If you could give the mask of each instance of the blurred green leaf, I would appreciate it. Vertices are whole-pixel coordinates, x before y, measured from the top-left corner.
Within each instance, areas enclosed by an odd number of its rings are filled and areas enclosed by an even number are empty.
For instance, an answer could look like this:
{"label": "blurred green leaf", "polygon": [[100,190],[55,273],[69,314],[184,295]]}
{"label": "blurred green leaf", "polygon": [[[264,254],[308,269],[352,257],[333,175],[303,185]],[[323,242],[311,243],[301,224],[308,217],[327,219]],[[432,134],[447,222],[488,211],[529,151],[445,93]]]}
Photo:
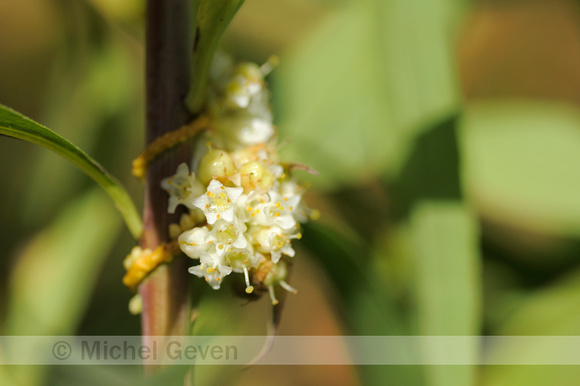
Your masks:
{"label": "blurred green leaf", "polygon": [[563,236],[578,236],[580,232],[580,181],[578,170],[580,163],[580,114],[578,110],[561,104],[517,101],[496,101],[474,105],[466,112],[462,127],[462,141],[466,162],[463,174],[468,191],[484,216],[502,223],[539,232]]}
{"label": "blurred green leaf", "polygon": [[194,39],[192,73],[192,83],[186,100],[186,104],[190,111],[195,114],[200,111],[205,101],[208,76],[210,67],[221,36],[245,0],[196,0],[193,7],[199,7],[194,10]]}
{"label": "blurred green leaf", "polygon": [[142,230],[142,223],[139,215],[130,197],[118,181],[105,170],[98,163],[68,141],[51,130],[37,123],[5,106],[0,105],[0,134],[6,135],[40,145],[59,154],[77,166],[102,187],[113,200],[117,208],[120,212],[133,236],[138,239]]}
{"label": "blurred green leaf", "polygon": [[[196,317],[192,325],[192,335],[199,336],[229,336],[234,340],[236,336],[259,335],[266,335],[266,325],[271,313],[271,303],[267,301],[252,301],[234,296],[232,290],[235,285],[232,281],[239,280],[239,284],[243,287],[243,279],[236,277],[231,277],[218,292],[214,290],[201,280],[194,280],[194,299],[198,302],[194,310]],[[224,365],[217,365],[213,366],[196,366],[191,368],[190,377],[194,385],[222,385],[232,383],[232,379],[237,379],[241,377],[243,366]]]}
{"label": "blurred green leaf", "polygon": [[[480,335],[480,266],[478,250],[477,226],[475,218],[463,204],[456,202],[424,201],[413,209],[410,219],[410,236],[415,258],[415,279],[419,333],[423,335]],[[475,368],[470,366],[430,366],[426,369],[429,385],[475,385]],[[462,347],[465,356],[476,361],[479,348],[475,337],[473,341]],[[431,358],[444,358],[446,347],[437,347],[424,347],[424,354]]]}
{"label": "blurred green leaf", "polygon": [[[154,385],[156,383],[149,383],[145,378],[143,370],[140,366],[133,366],[97,365],[96,364],[83,366],[53,366],[47,380],[41,384],[47,385],[72,386],[77,386],[81,384],[84,386],[100,386],[104,384],[108,386],[125,386],[129,384],[137,384],[145,386]],[[177,384],[175,378],[166,379],[166,384]]]}
{"label": "blurred green leaf", "polygon": [[[306,223],[304,227],[305,238],[301,239],[301,243],[312,255],[325,271],[339,297],[336,307],[343,315],[351,330],[353,335],[406,335],[411,333],[408,321],[403,315],[393,296],[371,257],[373,253],[372,248],[319,223]],[[421,370],[411,366],[365,366],[360,368],[362,376],[366,385],[383,385],[386,378],[396,383],[420,384],[423,374]],[[408,355],[401,352],[402,356]]]}
{"label": "blurred green leaf", "polygon": [[[112,174],[124,182],[132,197],[140,197],[141,189],[140,182],[130,176],[130,162],[142,149],[143,114],[142,69],[142,43],[108,20],[103,20],[86,1],[67,4],[51,1],[52,6],[59,5],[59,19],[55,20],[65,31],[55,52],[44,60],[47,73],[44,77],[48,80],[45,93],[37,94],[42,97],[42,110],[34,115],[37,121],[48,127],[58,128],[58,133],[95,158]],[[25,227],[36,227],[47,224],[55,215],[55,208],[62,206],[91,183],[61,158],[32,146],[26,164],[27,175],[20,193],[20,207],[19,222]],[[13,159],[20,165],[24,164],[21,156]],[[12,145],[14,141],[6,141],[5,145]]]}
{"label": "blurred green leaf", "polygon": [[122,1],[110,0],[87,0],[90,4],[104,14],[110,20],[118,22],[124,22],[138,20],[144,12],[145,2],[141,0],[126,0]]}
{"label": "blurred green leaf", "polygon": [[464,205],[458,203],[426,202],[415,207],[411,216],[410,229],[415,256],[417,292],[419,312],[419,329],[421,333],[433,335],[477,335],[479,331],[480,302],[479,283],[480,262],[479,262],[477,228],[475,218]]}
{"label": "blurred green leaf", "polygon": [[[66,29],[66,38],[46,66],[50,69],[47,94],[44,98],[44,106],[38,120],[48,127],[58,128],[58,133],[101,162],[115,176],[125,182],[125,187],[132,192],[141,194],[141,185],[129,173],[131,160],[142,150],[143,142],[143,49],[141,40],[129,35],[127,31],[104,19],[86,2],[75,2],[70,4],[61,4],[61,23]],[[23,195],[22,223],[28,226],[47,223],[55,214],[52,209],[59,206],[85,188],[87,181],[79,176],[67,163],[47,152],[34,152],[35,157],[31,158],[30,176],[26,183],[27,187]],[[42,190],[42,201],[37,195]]]}
{"label": "blurred green leaf", "polygon": [[[478,227],[475,216],[463,202],[460,175],[460,157],[457,140],[457,115],[426,126],[413,142],[408,157],[405,158],[397,178],[392,184],[393,197],[397,204],[399,222],[395,226],[391,242],[405,253],[413,268],[410,288],[416,304],[416,333],[423,335],[480,335],[480,268]],[[473,385],[475,381],[475,369],[469,366],[426,366],[425,371],[427,385]],[[446,350],[452,351],[458,347],[426,347],[422,351],[427,358],[443,358]],[[476,359],[478,351],[477,339],[461,347],[465,356]]]}
{"label": "blurred green leaf", "polygon": [[372,249],[349,238],[324,225],[316,223],[303,224],[305,236],[300,243],[306,248],[323,268],[333,284],[340,298],[340,304],[344,309],[345,316],[357,334],[377,335],[384,334],[405,334],[407,331],[390,294],[386,292],[381,283],[380,277],[371,269],[367,265],[371,264],[370,258]]}
{"label": "blurred green leaf", "polygon": [[392,171],[398,167],[409,146],[408,142],[427,119],[446,113],[458,103],[452,69],[451,37],[449,32],[453,18],[453,1],[407,1],[364,0],[346,2],[333,12],[297,47],[284,56],[279,70],[274,72],[280,109],[280,127],[291,136],[293,143],[285,149],[286,157],[304,162],[322,173],[311,181],[315,186],[332,188],[345,183],[353,184],[387,170]]}
{"label": "blurred green leaf", "polygon": [[[520,301],[519,307],[512,311],[493,334],[509,336],[515,335],[522,336],[580,336],[580,313],[577,308],[580,303],[580,271],[576,270],[551,286],[536,291]],[[549,385],[574,385],[580,377],[580,368],[576,366],[485,366],[483,385],[528,385],[532,386]],[[550,352],[561,354],[558,347],[543,345],[537,341],[530,340],[528,344],[495,346],[489,348],[489,360],[493,363],[512,360],[516,361],[531,357],[536,353],[546,354]]]}
{"label": "blurred green leaf", "polygon": [[[3,335],[73,335],[83,313],[89,302],[99,269],[116,240],[120,227],[120,221],[100,191],[91,191],[67,207],[47,230],[34,237],[24,250],[18,260],[9,284],[9,307],[3,331]],[[27,384],[34,384],[33,380],[40,376],[43,370],[40,366],[34,366],[35,372],[29,368],[21,368],[15,374],[28,380]],[[39,354],[34,347],[24,348],[19,346],[19,350],[29,350],[31,356]]]}
{"label": "blurred green leaf", "polygon": [[412,148],[390,189],[397,201],[396,214],[403,217],[409,214],[414,205],[424,200],[459,201],[462,197],[460,175],[460,158],[457,140],[457,129],[458,115],[454,114],[448,118],[436,121],[429,125],[412,142]]}

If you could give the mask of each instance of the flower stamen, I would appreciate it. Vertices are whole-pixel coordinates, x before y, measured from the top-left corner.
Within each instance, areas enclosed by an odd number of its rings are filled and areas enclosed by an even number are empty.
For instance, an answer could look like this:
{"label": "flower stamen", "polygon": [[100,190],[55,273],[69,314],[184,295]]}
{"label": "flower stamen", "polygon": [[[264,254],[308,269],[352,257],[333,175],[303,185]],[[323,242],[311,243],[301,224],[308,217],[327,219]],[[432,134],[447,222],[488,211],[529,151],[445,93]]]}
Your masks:
{"label": "flower stamen", "polygon": [[254,288],[250,283],[249,275],[247,267],[244,266],[243,270],[244,272],[246,287],[245,292],[249,294],[253,292]]}
{"label": "flower stamen", "polygon": [[272,286],[268,286],[269,295],[272,303],[272,305],[277,305],[279,302],[276,297],[275,294],[274,287]]}

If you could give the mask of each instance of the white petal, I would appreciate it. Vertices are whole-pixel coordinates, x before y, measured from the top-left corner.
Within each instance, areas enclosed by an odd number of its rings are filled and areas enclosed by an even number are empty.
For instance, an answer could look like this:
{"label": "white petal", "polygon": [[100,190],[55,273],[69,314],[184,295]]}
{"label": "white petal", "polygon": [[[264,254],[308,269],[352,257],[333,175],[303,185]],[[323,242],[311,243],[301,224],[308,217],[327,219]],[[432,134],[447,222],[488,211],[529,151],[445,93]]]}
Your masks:
{"label": "white petal", "polygon": [[283,229],[289,229],[293,228],[296,224],[296,221],[292,215],[287,215],[283,216],[280,216],[274,219],[274,223]]}
{"label": "white petal", "polygon": [[208,233],[207,227],[198,227],[191,230],[183,232],[178,238],[179,245],[182,251],[187,255],[192,258],[199,258],[201,254],[206,251],[210,247],[206,240]]}
{"label": "white petal", "polygon": [[233,207],[231,207],[229,208],[221,214],[221,218],[222,218],[226,221],[231,223],[234,219],[234,211]]}
{"label": "white petal", "polygon": [[288,199],[287,205],[294,208],[298,205],[301,199],[301,195],[297,194],[290,197],[287,197]]}
{"label": "white petal", "polygon": [[[217,246],[216,247],[216,254],[219,260],[221,260],[227,251],[227,246],[221,244]],[[219,248],[219,246],[222,246],[222,248]]]}
{"label": "white petal", "polygon": [[267,142],[271,138],[274,133],[274,129],[272,123],[267,120],[258,118],[254,118],[247,121],[244,125],[240,125],[238,137],[239,137],[239,142],[245,145],[252,145]]}
{"label": "white petal", "polygon": [[197,276],[201,278],[203,276],[203,272],[200,267],[202,266],[200,265],[196,266],[193,266],[188,269],[188,272]]}
{"label": "white petal", "polygon": [[188,176],[189,174],[189,169],[188,165],[184,162],[183,162],[178,166],[177,171],[177,173],[175,174],[179,175]]}
{"label": "white petal", "polygon": [[271,254],[271,259],[274,264],[275,264],[280,260],[281,254],[279,251],[272,251]]}
{"label": "white petal", "polygon": [[208,186],[207,191],[215,191],[221,187],[222,185],[223,184],[219,181],[213,178]]}
{"label": "white petal", "polygon": [[209,212],[210,213],[205,213],[207,220],[208,224],[213,225],[216,221],[217,219],[217,215],[218,214]]}
{"label": "white petal", "polygon": [[228,266],[219,266],[218,268],[220,273],[224,275],[222,276],[226,276],[228,275],[232,272],[232,268]]}
{"label": "white petal", "polygon": [[202,195],[196,198],[191,202],[193,206],[194,206],[204,211],[206,210],[206,205],[210,202],[205,194]]}
{"label": "white petal", "polygon": [[211,250],[211,253],[206,252],[202,252],[200,257],[202,265],[213,267],[217,264],[218,259],[216,255],[214,250]]}
{"label": "white petal", "polygon": [[175,196],[171,195],[169,199],[168,206],[168,213],[172,214],[175,212],[176,208],[180,203],[179,198]]}
{"label": "white petal", "polygon": [[239,248],[241,249],[246,248],[248,244],[246,239],[242,233],[241,232],[235,241],[234,241],[233,245],[235,248]]}
{"label": "white petal", "polygon": [[276,179],[277,178],[278,178],[283,174],[284,170],[282,166],[275,164],[270,166],[270,170]]}
{"label": "white petal", "polygon": [[228,196],[233,203],[235,203],[243,192],[243,187],[238,187],[234,188],[225,188],[226,191]]}
{"label": "white petal", "polygon": [[229,180],[236,185],[241,185],[241,174],[238,172],[228,177]]}
{"label": "white petal", "polygon": [[280,249],[280,252],[290,257],[294,257],[295,256],[295,252],[291,246],[292,245],[288,244],[286,245]]}

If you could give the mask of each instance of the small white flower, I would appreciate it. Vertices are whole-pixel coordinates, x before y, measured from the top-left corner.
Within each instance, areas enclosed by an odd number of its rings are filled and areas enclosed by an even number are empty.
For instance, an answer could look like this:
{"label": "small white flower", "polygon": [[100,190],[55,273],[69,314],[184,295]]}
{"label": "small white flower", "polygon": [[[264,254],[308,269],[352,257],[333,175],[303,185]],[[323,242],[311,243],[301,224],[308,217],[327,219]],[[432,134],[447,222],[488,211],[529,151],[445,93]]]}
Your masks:
{"label": "small white flower", "polygon": [[260,262],[265,258],[260,254],[253,251],[252,245],[248,243],[248,247],[243,249],[231,249],[225,256],[226,261],[232,266],[234,272],[244,273],[247,293],[253,293],[254,288],[251,284],[249,276],[249,269],[258,266]]}
{"label": "small white flower", "polygon": [[293,213],[300,203],[301,197],[300,195],[296,195],[285,197],[274,191],[270,191],[269,194],[270,200],[264,207],[263,212],[263,216],[265,219],[265,225],[271,224],[276,225],[285,230],[293,229],[296,225],[296,220]]}
{"label": "small white flower", "polygon": [[280,193],[284,196],[288,196],[301,195],[302,191],[302,189],[295,181],[291,180],[287,181],[285,181],[280,184]]}
{"label": "small white flower", "polygon": [[180,204],[184,205],[191,209],[192,209],[191,198],[200,195],[203,191],[203,187],[199,181],[196,178],[194,173],[190,173],[187,163],[181,163],[178,168],[176,174],[172,176],[162,180],[161,184],[162,188],[168,192],[170,196],[168,206],[168,213],[174,213],[177,206]]}
{"label": "small white flower", "polygon": [[257,267],[261,260],[265,257],[259,253],[254,252],[252,245],[248,244],[246,248],[233,248],[229,250],[226,254],[224,258],[232,267],[234,272],[243,272],[247,268],[252,268]]}
{"label": "small white flower", "polygon": [[[300,186],[293,180],[289,180],[281,183],[279,190],[281,195],[287,198],[295,196],[301,197],[303,192],[304,188]],[[293,206],[293,216],[297,222],[302,223],[307,222],[308,218],[308,215],[303,205],[299,201],[299,203]]]}
{"label": "small white flower", "polygon": [[293,229],[296,225],[295,211],[300,203],[301,195],[295,195],[286,197],[281,195],[275,190],[271,190],[266,194],[262,195],[256,194],[243,195],[240,201],[244,209],[244,219],[253,225],[268,226],[277,226],[287,231]]}
{"label": "small white flower", "polygon": [[239,214],[241,220],[250,224],[256,225],[260,225],[257,219],[263,211],[263,208],[269,198],[267,194],[255,190],[247,194],[242,194],[237,202],[239,209],[240,207]]}
{"label": "small white flower", "polygon": [[252,97],[260,93],[263,89],[263,73],[257,65],[253,63],[242,63],[237,67],[234,75],[226,87],[226,103],[232,107],[243,108],[247,108]]}
{"label": "small white flower", "polygon": [[290,257],[292,257],[296,254],[291,245],[291,239],[300,237],[300,234],[293,236],[285,235],[282,229],[276,226],[271,227],[257,227],[252,229],[250,233],[252,238],[252,243],[259,252],[270,253],[272,262],[277,263],[280,259],[282,253]]}
{"label": "small white flower", "polygon": [[208,224],[213,225],[218,219],[222,219],[231,223],[234,219],[234,210],[236,201],[243,192],[243,188],[239,187],[235,188],[224,187],[218,180],[213,179],[210,183],[205,194],[202,195],[193,200],[192,204],[196,207],[202,210],[207,220]]}
{"label": "small white flower", "polygon": [[199,277],[205,277],[206,282],[214,289],[219,289],[224,277],[228,275],[232,272],[232,268],[224,264],[222,259],[221,259],[214,253],[201,252],[201,265],[190,267],[188,272]]}
{"label": "small white flower", "polygon": [[201,253],[207,251],[212,245],[212,243],[209,243],[208,237],[209,233],[208,227],[204,226],[205,227],[197,227],[193,229],[183,232],[178,238],[178,242],[181,250],[188,256],[192,258],[200,258]]}
{"label": "small white flower", "polygon": [[264,89],[252,97],[249,104],[245,110],[241,110],[247,114],[271,123],[273,122],[273,118],[270,103],[270,96],[268,90]]}
{"label": "small white flower", "polygon": [[272,162],[269,166],[269,169],[270,171],[276,179],[278,179],[282,177],[284,173],[284,168],[280,165],[273,163]]}
{"label": "small white flower", "polygon": [[271,121],[262,118],[244,114],[238,114],[231,116],[227,116],[220,119],[217,124],[217,130],[223,137],[228,139],[233,146],[237,147],[254,145],[266,142],[274,135],[274,127]]}
{"label": "small white flower", "polygon": [[244,234],[246,230],[246,226],[234,216],[234,222],[228,222],[224,220],[217,220],[207,238],[209,243],[213,243],[216,249],[216,253],[220,258],[223,257],[226,252],[233,248],[241,249],[246,248],[248,244]]}

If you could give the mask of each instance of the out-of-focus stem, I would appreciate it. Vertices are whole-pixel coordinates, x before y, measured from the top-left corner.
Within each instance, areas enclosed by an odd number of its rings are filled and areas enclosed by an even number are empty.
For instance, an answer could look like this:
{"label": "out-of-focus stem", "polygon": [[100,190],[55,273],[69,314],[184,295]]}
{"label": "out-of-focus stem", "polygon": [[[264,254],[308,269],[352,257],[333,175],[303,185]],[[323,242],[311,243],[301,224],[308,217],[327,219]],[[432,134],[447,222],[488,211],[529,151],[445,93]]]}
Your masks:
{"label": "out-of-focus stem", "polygon": [[[157,138],[184,125],[192,118],[185,108],[183,102],[188,90],[190,75],[191,53],[189,0],[148,0],[146,14],[146,143],[150,144]],[[177,257],[172,263],[158,267],[138,288],[143,299],[142,330],[145,345],[151,340],[148,336],[163,335],[183,335],[187,333],[189,307],[188,303],[187,268],[185,259]],[[165,153],[149,165],[144,198],[144,231],[141,241],[141,246],[152,250],[162,243],[168,241],[168,227],[171,222],[177,222],[177,215],[170,215],[167,211],[168,195],[161,189],[160,180],[175,173],[177,166],[182,162],[188,162],[191,155],[189,149],[184,146]],[[155,367],[148,366],[148,372],[154,371]]]}

